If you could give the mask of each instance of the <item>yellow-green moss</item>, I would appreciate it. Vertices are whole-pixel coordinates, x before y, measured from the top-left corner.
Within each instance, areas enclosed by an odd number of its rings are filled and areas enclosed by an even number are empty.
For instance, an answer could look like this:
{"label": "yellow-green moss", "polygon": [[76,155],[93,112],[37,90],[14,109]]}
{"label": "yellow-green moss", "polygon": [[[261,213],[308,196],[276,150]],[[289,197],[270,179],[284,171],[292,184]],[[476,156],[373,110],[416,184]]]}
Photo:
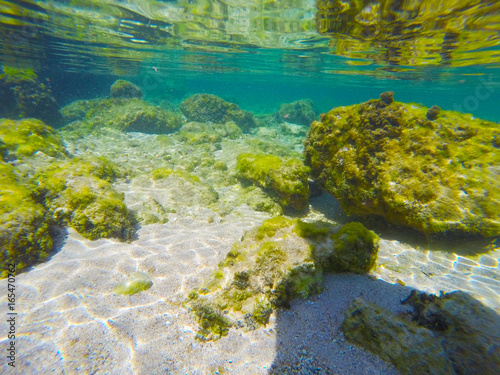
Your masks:
{"label": "yellow-green moss", "polygon": [[150,288],[154,284],[148,274],[138,271],[133,273],[124,281],[116,284],[113,288],[114,293],[119,294],[132,295],[141,292]]}
{"label": "yellow-green moss", "polygon": [[297,210],[301,210],[307,207],[307,203],[309,196],[309,189],[308,182],[309,170],[299,159],[283,159],[275,155],[255,154],[248,154],[246,153],[238,155],[236,168],[241,178],[248,180],[270,192],[282,206],[291,207]]}
{"label": "yellow-green moss", "polygon": [[255,235],[256,239],[261,240],[267,237],[273,237],[278,230],[289,227],[293,221],[283,216],[277,216],[272,218],[265,220],[262,224],[257,230]]}

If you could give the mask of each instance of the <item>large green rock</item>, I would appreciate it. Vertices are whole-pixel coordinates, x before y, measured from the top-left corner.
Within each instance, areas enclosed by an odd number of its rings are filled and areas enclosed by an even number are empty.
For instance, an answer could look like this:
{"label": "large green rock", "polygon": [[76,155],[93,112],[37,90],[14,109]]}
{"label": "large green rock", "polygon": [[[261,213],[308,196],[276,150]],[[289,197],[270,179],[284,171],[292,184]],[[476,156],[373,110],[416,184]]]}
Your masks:
{"label": "large green rock", "polygon": [[209,94],[196,94],[189,97],[182,102],[180,108],[181,110],[189,121],[223,123],[230,121],[234,121],[244,132],[251,128],[256,126],[255,120],[250,112],[244,111],[237,105],[233,103],[227,102],[217,96]]}
{"label": "large green rock", "polygon": [[250,181],[254,184],[263,188],[271,194],[282,206],[300,210],[307,208],[309,195],[309,187],[308,183],[309,169],[298,159],[292,158],[284,159],[274,155],[244,153],[238,156],[236,168],[240,177]]}
{"label": "large green rock", "polygon": [[0,162],[0,264],[1,268],[0,277],[6,277],[8,264],[14,264],[15,270],[21,270],[30,265],[46,259],[52,247],[52,239],[49,231],[50,223],[50,217],[43,206],[35,202],[29,189],[23,186],[12,167],[4,162]]}
{"label": "large green rock", "polygon": [[106,127],[116,129],[127,132],[140,132],[154,134],[166,134],[171,133],[179,129],[182,125],[182,120],[179,114],[150,104],[138,98],[131,98],[127,99],[119,98],[113,98],[111,99],[105,99],[83,100],[74,102],[63,108],[62,113],[68,125],[62,129],[64,136],[73,137],[79,137],[87,135],[100,128]]}
{"label": "large green rock", "polygon": [[[323,222],[308,223],[277,216],[263,222],[261,226],[246,233],[241,242],[235,243],[210,279],[200,288],[189,294],[188,306],[194,311],[200,326],[199,335],[201,339],[216,339],[226,335],[231,326],[244,327],[250,330],[267,323],[270,315],[275,308],[287,306],[295,298],[308,296],[322,290],[322,272],[339,271],[361,273],[366,273],[374,266],[378,247],[378,237],[358,223],[352,223],[360,226],[357,231],[361,243],[365,244],[364,250],[357,248],[357,254],[352,254],[350,261],[347,255],[338,256],[339,249],[352,247],[352,240],[344,236],[345,230]],[[364,256],[364,268],[360,267],[361,252]],[[342,258],[338,267],[333,265]]]}
{"label": "large green rock", "polygon": [[142,90],[137,86],[130,82],[125,80],[119,79],[113,83],[110,89],[110,96],[113,98],[136,98],[141,99],[143,95]]}
{"label": "large green rock", "polygon": [[40,82],[36,74],[31,69],[16,69],[8,67],[0,68],[0,117],[5,117],[14,119],[31,117],[39,119],[53,127],[57,127],[63,124],[63,120],[59,111],[59,107],[48,86]]}
{"label": "large green rock", "polygon": [[492,375],[497,374],[500,367],[500,322],[499,315],[464,292],[443,293],[439,296],[414,292],[402,303],[411,305],[414,309],[410,317],[396,316],[388,311],[360,299],[355,300],[345,315],[345,320],[342,327],[348,340],[369,350],[395,366],[402,374],[463,374]]}
{"label": "large green rock", "polygon": [[275,114],[275,119],[280,122],[284,121],[286,122],[308,126],[318,117],[318,111],[315,107],[313,102],[309,99],[303,99],[290,103],[285,103],[280,105],[280,109]]}
{"label": "large green rock", "polygon": [[338,199],[347,213],[362,215],[379,215],[396,224],[410,226],[426,233],[437,233],[478,234],[485,236],[500,235],[500,173],[498,167],[500,160],[500,130],[497,124],[474,118],[470,115],[449,111],[441,111],[436,107],[429,109],[420,105],[395,102],[390,92],[381,95],[381,99],[369,101],[361,104],[335,108],[313,123],[305,145],[305,164],[311,167],[311,174],[324,188]]}

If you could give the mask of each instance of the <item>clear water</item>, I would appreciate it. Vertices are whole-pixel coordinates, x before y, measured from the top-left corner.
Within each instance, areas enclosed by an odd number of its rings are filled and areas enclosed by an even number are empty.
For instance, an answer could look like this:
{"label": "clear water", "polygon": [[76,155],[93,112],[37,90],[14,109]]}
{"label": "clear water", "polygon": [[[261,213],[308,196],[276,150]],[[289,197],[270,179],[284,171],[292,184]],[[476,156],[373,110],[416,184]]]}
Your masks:
{"label": "clear water", "polygon": [[[377,98],[382,91],[394,91],[396,100],[467,113],[500,124],[500,2],[463,0],[411,2],[407,1],[221,0],[139,0],[43,1],[0,1],[0,65],[34,70],[49,87],[61,108],[77,100],[108,97],[111,84],[120,77],[140,86],[147,102],[175,110],[186,97],[198,93],[214,94],[260,116],[275,113],[282,104],[309,97],[320,112]],[[302,374],[314,373],[312,367],[324,367],[316,373],[363,374],[398,374],[395,368],[344,341],[338,325],[348,302],[361,294],[397,313],[405,310],[388,301],[406,297],[412,287],[429,292],[465,290],[498,313],[500,308],[500,251],[495,239],[429,238],[400,228],[383,230],[378,267],[372,274],[377,281],[343,275],[329,276],[326,291],[314,299],[296,302],[292,309],[276,313],[267,327],[231,336],[206,345],[194,339],[195,322],[182,303],[189,290],[200,285],[243,233],[270,216],[246,207],[231,207],[228,217],[203,205],[186,207],[175,206],[167,223],[142,226],[138,239],[127,244],[114,239],[87,240],[71,229],[55,246],[57,251],[48,261],[17,275],[18,318],[17,369],[8,366],[2,353],[2,373],[23,374],[65,373],[130,374],[207,374],[212,373],[265,374],[273,364],[282,369],[295,360]],[[166,150],[156,144],[155,136],[138,133],[120,134],[103,132],[77,141],[67,140],[67,149],[75,156],[103,155],[125,166],[147,172],[176,162],[181,170],[185,159],[196,159],[202,151],[177,144]],[[138,295],[121,299],[112,293],[113,285],[138,269],[151,273],[154,287]],[[325,195],[312,201],[310,211],[303,217],[342,223],[345,218],[334,198]],[[124,179],[113,186],[133,205],[148,195],[164,196],[166,189],[138,186]],[[221,201],[230,202],[240,185],[222,186],[200,172],[199,177],[218,192]],[[247,147],[244,142],[214,151],[212,157],[233,166],[238,150]],[[302,137],[287,143],[276,140],[276,145],[300,153]],[[5,321],[0,327],[1,345],[7,344]],[[354,10],[337,17],[335,12],[344,6]],[[2,317],[6,316],[7,297],[2,293]],[[334,302],[336,289],[344,296]]]}

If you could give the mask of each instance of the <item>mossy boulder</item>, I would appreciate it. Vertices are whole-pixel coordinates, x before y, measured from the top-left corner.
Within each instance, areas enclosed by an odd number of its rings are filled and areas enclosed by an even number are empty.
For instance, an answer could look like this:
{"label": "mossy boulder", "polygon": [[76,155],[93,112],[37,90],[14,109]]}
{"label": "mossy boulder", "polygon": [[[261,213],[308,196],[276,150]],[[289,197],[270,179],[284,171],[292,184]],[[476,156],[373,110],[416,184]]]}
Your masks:
{"label": "mossy boulder", "polygon": [[247,180],[271,193],[278,203],[285,207],[290,207],[296,210],[302,210],[308,207],[309,189],[308,183],[309,169],[298,159],[292,158],[284,159],[274,155],[258,154],[245,154],[238,155],[237,163],[236,167],[240,178]]}
{"label": "mossy boulder", "polygon": [[11,119],[24,118],[37,118],[54,127],[58,127],[63,124],[63,120],[59,110],[59,106],[53,96],[49,87],[45,84],[40,82],[37,75],[31,69],[16,69],[8,67],[4,67],[0,72],[0,96],[2,99],[0,102],[0,117],[13,118]]}
{"label": "mossy boulder", "polygon": [[77,101],[63,108],[62,111],[66,121],[73,121],[62,129],[64,136],[73,137],[77,138],[91,133],[100,128],[106,127],[115,129],[126,132],[140,132],[154,134],[166,134],[171,133],[179,129],[182,125],[182,120],[179,114],[150,104],[138,98],[123,99],[97,99],[86,101]]}
{"label": "mossy boulder", "polygon": [[346,313],[342,328],[348,341],[360,346],[377,355],[384,360],[391,363],[403,374],[444,374],[452,375],[456,374],[452,364],[439,340],[433,332],[401,318],[384,309],[357,298],[351,305]]}
{"label": "mossy boulder", "polygon": [[[349,241],[342,235],[335,237],[335,233],[342,229],[327,223],[320,222],[306,223],[299,220],[292,220],[282,216],[278,216],[267,220],[260,226],[246,233],[240,242],[235,243],[210,279],[200,288],[189,293],[187,304],[195,313],[200,324],[199,338],[204,339],[215,339],[226,334],[231,326],[244,327],[250,330],[267,323],[270,316],[274,309],[288,306],[293,299],[300,297],[305,298],[322,290],[322,273],[334,270],[351,271],[349,265],[343,264],[338,267],[331,266],[337,257],[335,249],[350,246]],[[376,241],[377,237],[373,233],[374,243],[367,243],[366,256],[366,264],[374,265],[369,259],[375,259],[378,248]],[[210,311],[213,318],[211,329],[204,328],[208,325],[197,312],[199,309]],[[353,263],[352,271],[359,273],[360,269],[357,259]],[[220,319],[224,323],[220,328],[216,324]],[[370,271],[367,266],[362,272]]]}
{"label": "mossy boulder", "polygon": [[369,101],[361,104],[335,108],[313,123],[305,144],[305,164],[311,167],[311,174],[321,186],[337,198],[347,214],[368,215],[381,215],[394,224],[409,226],[426,233],[480,234],[487,237],[500,235],[500,175],[497,167],[500,162],[500,154],[497,140],[500,136],[498,124],[474,118],[470,115],[441,110],[432,121],[427,118],[428,108],[414,104],[407,104],[389,100],[392,96],[384,95],[381,99]]}
{"label": "mossy boulder", "polygon": [[237,105],[226,101],[214,95],[208,94],[196,94],[189,97],[182,102],[180,108],[183,113],[189,121],[204,122],[211,122],[220,124],[232,121],[238,125],[244,132],[256,126],[255,120],[250,112],[244,111]]}
{"label": "mossy boulder", "polygon": [[432,374],[497,374],[500,367],[500,320],[498,314],[464,292],[443,293],[439,296],[414,292],[402,303],[411,305],[414,309],[410,316],[397,316],[377,306],[359,299],[355,300],[345,315],[345,320],[342,327],[348,340],[369,350],[395,366],[403,374],[427,373]]}
{"label": "mossy boulder", "polygon": [[7,264],[14,264],[17,270],[21,270],[28,266],[47,259],[53,243],[50,233],[50,218],[43,206],[35,202],[29,189],[24,186],[10,165],[0,161],[0,265],[2,269],[0,277],[6,277]]}
{"label": "mossy boulder", "polygon": [[125,80],[119,79],[113,83],[110,89],[110,96],[113,98],[125,98],[123,99],[136,98],[141,99],[143,95],[142,91],[139,87],[134,84],[130,82]]}
{"label": "mossy boulder", "polygon": [[47,208],[53,221],[60,225],[71,226],[83,236],[90,239],[115,237],[121,240],[131,240],[135,234],[135,220],[124,203],[124,197],[113,188],[112,183],[120,173],[119,169],[103,157],[82,159],[76,158],[64,161],[56,161],[45,167],[38,170],[32,181],[32,190],[37,200]]}
{"label": "mossy boulder", "polygon": [[276,121],[283,122],[290,122],[290,123],[308,126],[315,120],[316,120],[319,114],[318,110],[315,107],[313,102],[309,99],[304,99],[289,103],[285,103],[280,105],[280,109],[275,113],[275,117]]}
{"label": "mossy boulder", "polygon": [[1,147],[3,156],[6,160],[18,159],[22,159],[30,156],[37,152],[42,152],[48,156],[59,157],[66,155],[65,149],[63,145],[62,138],[52,129],[39,120],[35,119],[12,120],[6,119],[0,119],[0,139],[2,143]]}

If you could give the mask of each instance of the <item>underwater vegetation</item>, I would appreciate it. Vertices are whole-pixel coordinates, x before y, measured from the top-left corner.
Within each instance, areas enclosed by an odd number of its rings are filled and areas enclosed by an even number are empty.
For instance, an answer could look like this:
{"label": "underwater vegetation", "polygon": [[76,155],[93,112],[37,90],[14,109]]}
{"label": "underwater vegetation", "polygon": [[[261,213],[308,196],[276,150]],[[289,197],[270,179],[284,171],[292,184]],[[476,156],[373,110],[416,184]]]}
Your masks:
{"label": "underwater vegetation", "polygon": [[119,79],[113,83],[110,89],[110,96],[113,98],[124,98],[122,99],[136,98],[141,99],[143,95],[141,88],[126,80]]}
{"label": "underwater vegetation", "polygon": [[16,69],[9,67],[0,68],[0,107],[0,117],[10,118],[14,119],[26,117],[37,118],[54,127],[58,127],[63,124],[63,120],[59,110],[59,106],[53,96],[49,87],[45,84],[40,82],[37,75],[31,69]]}
{"label": "underwater vegetation", "polygon": [[66,152],[61,138],[53,129],[37,119],[9,120],[0,120],[1,161],[0,188],[1,209],[0,214],[0,238],[2,249],[0,261],[2,265],[8,262],[16,263],[18,270],[46,259],[52,247],[52,233],[55,226],[71,226],[86,238],[93,239],[105,237],[114,237],[124,240],[129,240],[135,235],[135,220],[125,205],[123,198],[112,186],[112,182],[124,173],[117,166],[103,157],[73,158]]}
{"label": "underwater vegetation", "polygon": [[486,307],[466,293],[460,291],[449,293],[442,293],[438,296],[413,291],[409,298],[401,303],[410,305],[414,309],[411,316],[397,316],[384,309],[360,299],[356,299],[345,313],[345,318],[342,328],[348,340],[367,349],[392,364],[403,374],[421,374],[425,373],[442,374],[497,374],[500,364],[500,328],[498,315],[492,310]]}
{"label": "underwater vegetation", "polygon": [[297,219],[292,220],[282,216],[277,216],[263,222],[261,226],[247,232],[241,242],[236,242],[208,281],[200,288],[189,293],[187,303],[188,307],[193,311],[200,325],[198,337],[203,340],[217,339],[227,334],[231,326],[242,327],[251,330],[266,324],[272,312],[278,307],[287,307],[292,300],[299,297],[305,298],[322,290],[322,272],[343,272],[366,273],[374,266],[378,248],[378,236],[358,223],[351,223],[338,227],[322,222],[305,223]]}
{"label": "underwater vegetation", "polygon": [[308,179],[309,173],[309,168],[304,165],[301,160],[293,158],[284,159],[274,155],[244,153],[238,156],[236,168],[240,177],[250,181],[257,186],[261,187],[267,191],[275,198],[278,203],[284,207],[290,207],[296,210],[302,210],[307,208],[309,193]]}
{"label": "underwater vegetation", "polygon": [[113,292],[117,294],[132,295],[149,289],[153,284],[153,283],[149,275],[145,273],[140,271],[136,271],[131,274],[125,281],[117,283],[113,288]]}
{"label": "underwater vegetation", "polygon": [[242,110],[238,105],[226,101],[214,95],[208,94],[196,94],[189,97],[182,102],[180,106],[181,111],[189,121],[203,122],[224,123],[231,121],[235,123],[245,132],[256,126],[252,113]]}
{"label": "underwater vegetation", "polygon": [[386,92],[378,99],[359,104],[335,108],[321,116],[321,120],[313,122],[304,148],[305,162],[311,169],[311,175],[325,189],[337,198],[347,214],[368,215],[379,215],[396,224],[412,227],[425,233],[477,234],[487,237],[500,235],[500,174],[498,167],[500,160],[500,129],[496,123],[474,118],[469,114],[441,110],[437,107],[428,108],[415,104],[409,104],[393,101],[393,92]]}

